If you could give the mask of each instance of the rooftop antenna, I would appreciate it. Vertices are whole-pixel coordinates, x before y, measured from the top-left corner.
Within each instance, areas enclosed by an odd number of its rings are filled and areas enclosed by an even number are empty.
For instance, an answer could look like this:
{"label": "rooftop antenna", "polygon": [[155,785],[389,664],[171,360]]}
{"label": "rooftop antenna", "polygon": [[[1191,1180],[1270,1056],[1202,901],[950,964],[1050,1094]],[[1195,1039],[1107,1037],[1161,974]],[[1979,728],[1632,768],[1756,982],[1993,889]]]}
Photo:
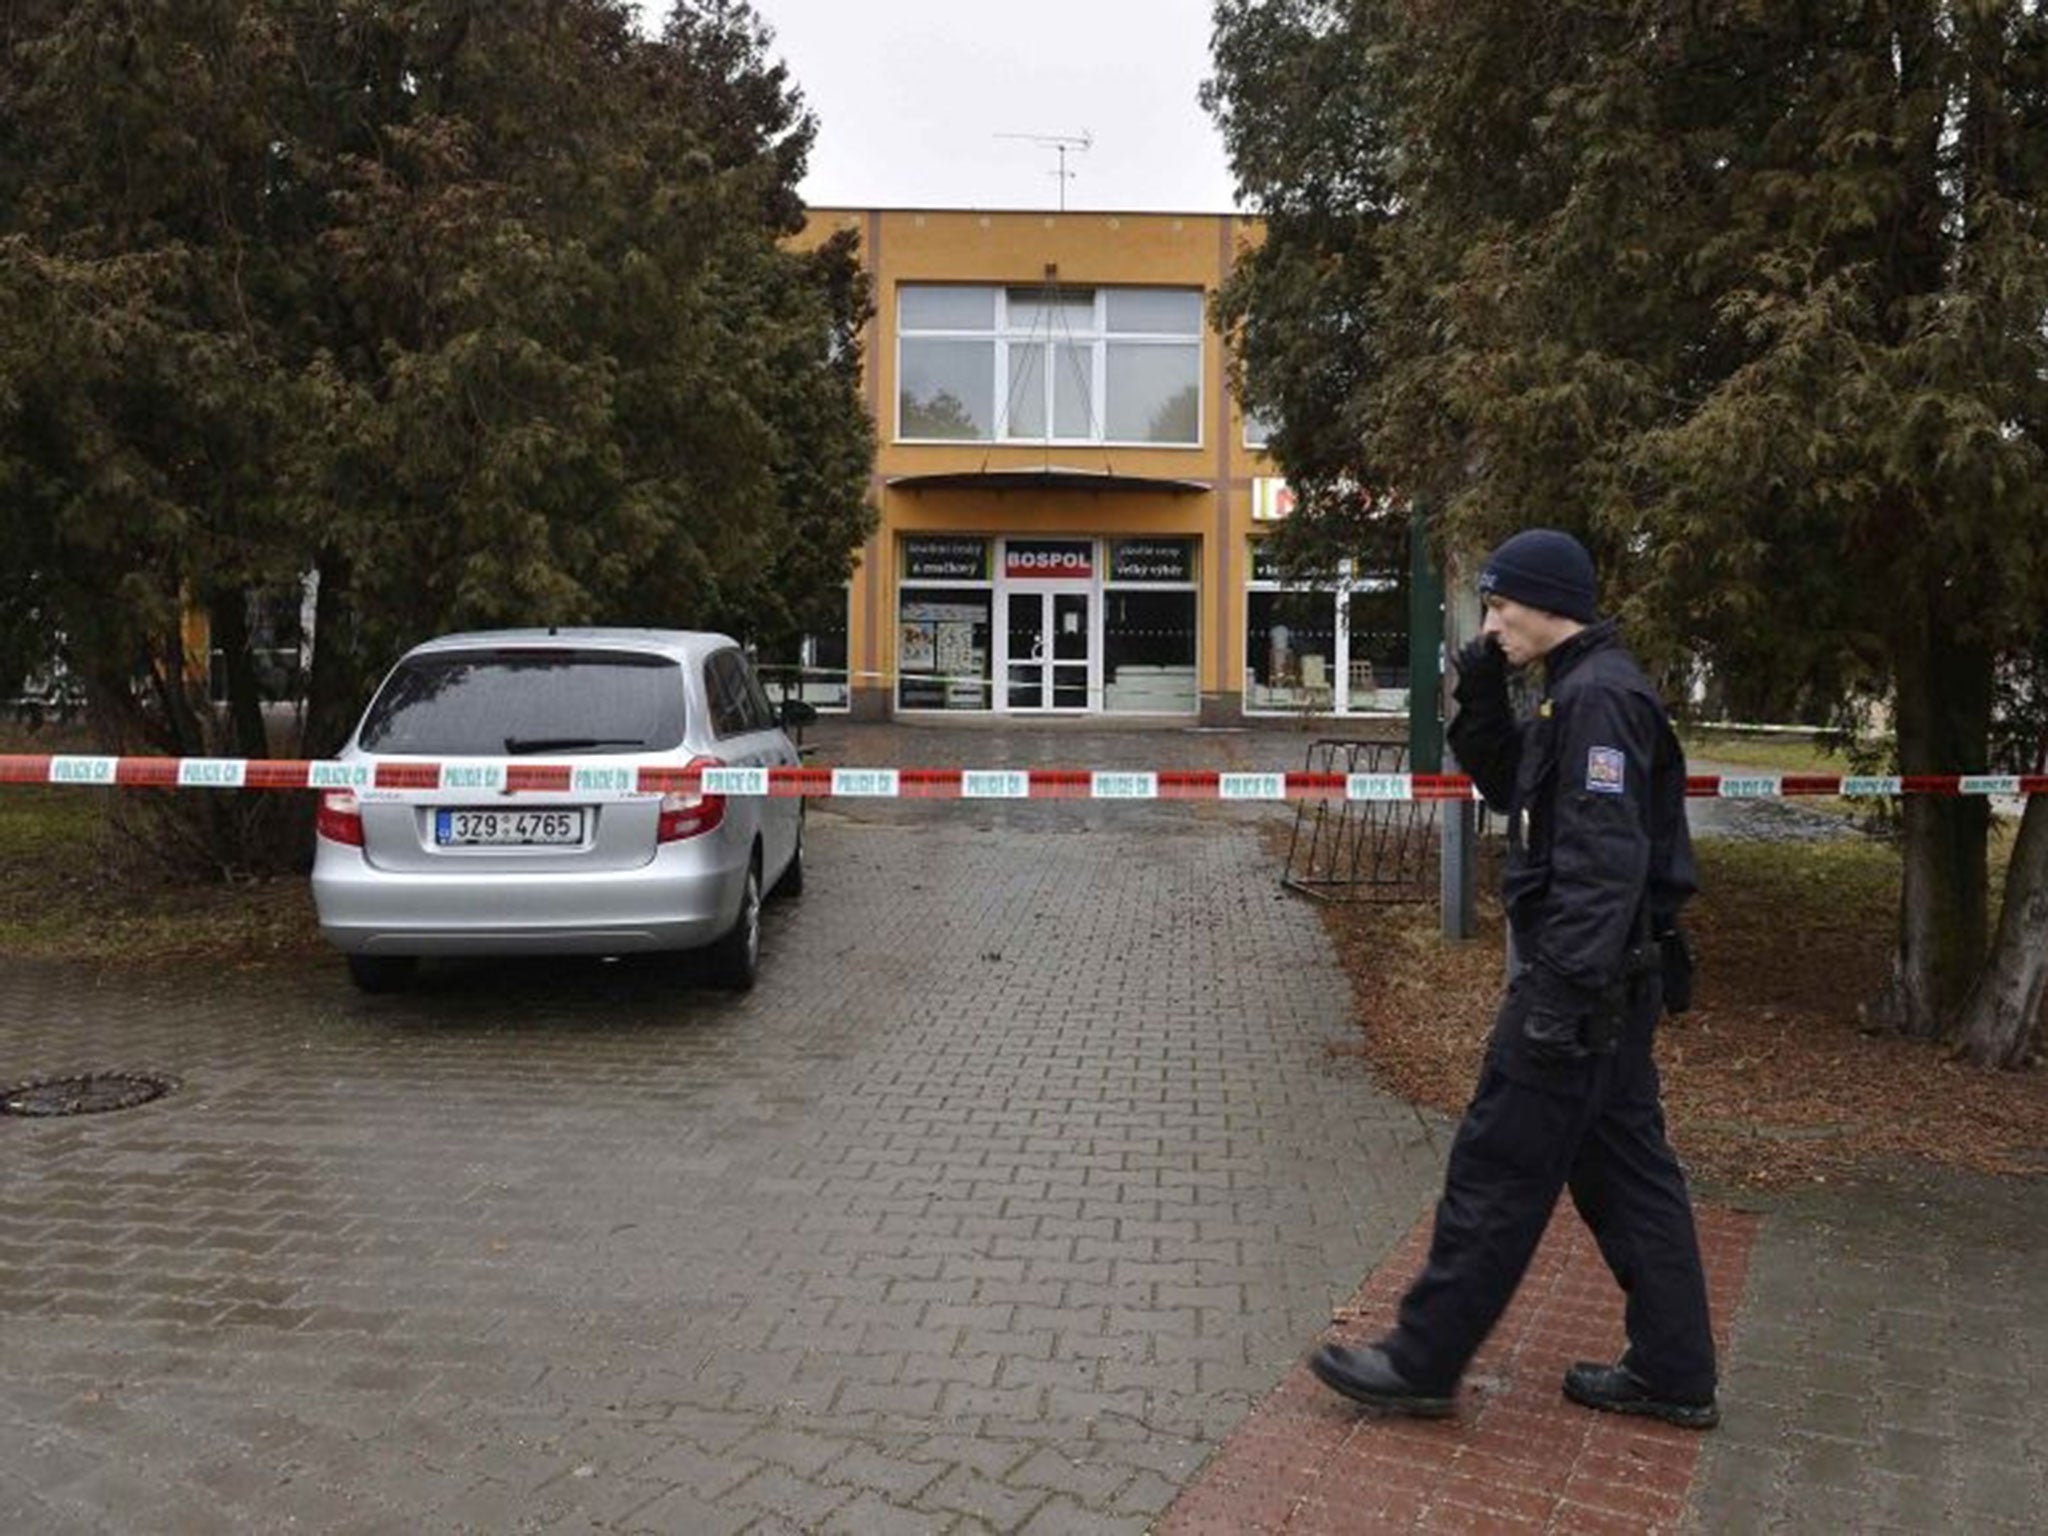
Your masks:
{"label": "rooftop antenna", "polygon": [[1083,153],[1092,147],[1092,135],[1085,127],[1079,136],[1020,133],[998,133],[994,137],[1027,141],[1041,148],[1049,148],[1056,151],[1058,159],[1057,169],[1046,173],[1057,178],[1059,183],[1059,210],[1065,212],[1066,183],[1076,175],[1067,168],[1067,152]]}

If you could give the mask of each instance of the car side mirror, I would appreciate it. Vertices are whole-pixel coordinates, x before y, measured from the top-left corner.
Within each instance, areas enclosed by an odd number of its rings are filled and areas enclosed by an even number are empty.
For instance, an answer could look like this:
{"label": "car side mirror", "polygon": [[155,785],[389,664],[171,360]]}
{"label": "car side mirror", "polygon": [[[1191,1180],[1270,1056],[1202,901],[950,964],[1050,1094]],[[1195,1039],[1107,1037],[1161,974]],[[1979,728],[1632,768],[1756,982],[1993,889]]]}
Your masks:
{"label": "car side mirror", "polygon": [[815,722],[819,713],[816,707],[801,699],[784,698],[778,706],[778,716],[783,728],[800,727]]}

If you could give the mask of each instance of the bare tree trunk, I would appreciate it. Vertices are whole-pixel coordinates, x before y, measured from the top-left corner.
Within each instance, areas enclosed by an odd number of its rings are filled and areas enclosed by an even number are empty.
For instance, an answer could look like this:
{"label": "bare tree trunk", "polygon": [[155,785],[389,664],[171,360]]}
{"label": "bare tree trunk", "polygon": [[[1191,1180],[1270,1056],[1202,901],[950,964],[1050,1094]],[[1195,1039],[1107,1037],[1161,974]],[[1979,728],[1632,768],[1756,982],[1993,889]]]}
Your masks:
{"label": "bare tree trunk", "polygon": [[199,756],[211,752],[214,734],[209,730],[201,709],[210,709],[206,702],[206,671],[202,663],[196,683],[188,674],[189,664],[182,625],[176,619],[158,636],[162,653],[152,658],[148,675],[162,715],[165,746],[175,756]]}
{"label": "bare tree trunk", "polygon": [[[295,868],[304,864],[304,811],[292,798],[266,791],[207,791],[194,809],[179,808],[190,823],[204,826],[211,864],[224,874],[266,874]],[[217,591],[209,606],[214,640],[223,657],[230,755],[254,759],[268,757],[271,750],[261,685],[251,645],[247,592],[237,588]]]}
{"label": "bare tree trunk", "polygon": [[1961,1054],[1975,1065],[2010,1068],[2027,1063],[2048,990],[2048,796],[2029,797],[2005,882],[2000,917],[1991,956],[1965,1004],[1957,1028]]}
{"label": "bare tree trunk", "polygon": [[[1907,796],[1904,811],[1904,858],[1898,946],[1889,983],[1864,1013],[1875,1026],[1916,1038],[1942,1036],[1975,982],[1987,944],[1987,847],[1990,808],[1981,797],[1956,797]],[[1982,771],[1988,749],[1991,708],[1992,657],[1985,647],[1948,638],[1954,632],[1937,619],[1919,645],[1908,647],[1898,666],[1897,721],[1901,770],[1908,775]]]}
{"label": "bare tree trunk", "polygon": [[97,751],[120,756],[133,750],[138,743],[163,748],[160,734],[152,730],[136,699],[131,676],[116,668],[85,669],[82,676],[86,705],[86,722]]}

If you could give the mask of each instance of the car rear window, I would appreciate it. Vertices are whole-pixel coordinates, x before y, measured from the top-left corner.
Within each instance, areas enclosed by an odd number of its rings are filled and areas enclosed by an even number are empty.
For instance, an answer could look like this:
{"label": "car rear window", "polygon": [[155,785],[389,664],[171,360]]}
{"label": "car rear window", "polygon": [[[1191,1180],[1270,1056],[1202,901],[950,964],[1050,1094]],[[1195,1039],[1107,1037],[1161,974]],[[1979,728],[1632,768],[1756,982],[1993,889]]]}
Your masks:
{"label": "car rear window", "polygon": [[670,658],[642,653],[564,648],[436,652],[402,661],[373,700],[358,737],[361,749],[384,753],[488,757],[669,750],[681,744],[687,723],[682,668]]}

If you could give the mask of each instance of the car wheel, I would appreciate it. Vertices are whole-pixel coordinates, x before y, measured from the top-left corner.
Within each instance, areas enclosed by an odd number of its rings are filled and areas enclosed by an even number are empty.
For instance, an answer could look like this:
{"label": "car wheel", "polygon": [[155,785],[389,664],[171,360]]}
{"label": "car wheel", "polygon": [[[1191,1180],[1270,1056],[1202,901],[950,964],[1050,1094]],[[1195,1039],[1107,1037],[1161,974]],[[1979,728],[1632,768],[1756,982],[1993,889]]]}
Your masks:
{"label": "car wheel", "polygon": [[738,916],[732,928],[710,950],[711,971],[719,984],[729,990],[743,992],[751,989],[758,978],[760,951],[761,896],[760,865],[758,855],[749,865]]}
{"label": "car wheel", "polygon": [[775,895],[782,899],[800,897],[804,891],[805,871],[804,859],[806,815],[800,811],[794,848],[791,857],[778,882]]}
{"label": "car wheel", "polygon": [[416,958],[411,956],[387,956],[350,954],[345,957],[350,976],[356,987],[366,993],[377,994],[399,990],[410,980],[417,966]]}

